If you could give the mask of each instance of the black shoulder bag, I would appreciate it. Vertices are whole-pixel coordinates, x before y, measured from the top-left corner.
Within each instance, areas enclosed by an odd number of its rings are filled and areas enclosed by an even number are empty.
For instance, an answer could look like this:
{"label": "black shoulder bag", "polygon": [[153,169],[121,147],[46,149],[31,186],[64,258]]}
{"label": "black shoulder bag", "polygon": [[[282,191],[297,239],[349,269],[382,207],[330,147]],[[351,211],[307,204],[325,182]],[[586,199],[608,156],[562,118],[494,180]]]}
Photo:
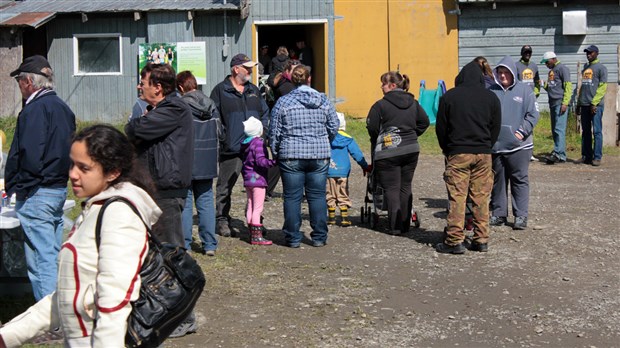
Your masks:
{"label": "black shoulder bag", "polygon": [[[126,347],[158,347],[192,311],[201,294],[206,282],[203,272],[195,260],[181,247],[166,243],[161,243],[153,236],[149,227],[145,224],[149,239],[149,250],[140,271],[141,285],[138,299],[132,303],[132,311],[127,320],[128,326],[125,341]],[[125,202],[141,218],[136,208],[130,201],[123,197],[116,196],[107,200],[102,206],[97,218],[95,236],[98,250],[100,244],[102,217],[107,206],[116,201]]]}

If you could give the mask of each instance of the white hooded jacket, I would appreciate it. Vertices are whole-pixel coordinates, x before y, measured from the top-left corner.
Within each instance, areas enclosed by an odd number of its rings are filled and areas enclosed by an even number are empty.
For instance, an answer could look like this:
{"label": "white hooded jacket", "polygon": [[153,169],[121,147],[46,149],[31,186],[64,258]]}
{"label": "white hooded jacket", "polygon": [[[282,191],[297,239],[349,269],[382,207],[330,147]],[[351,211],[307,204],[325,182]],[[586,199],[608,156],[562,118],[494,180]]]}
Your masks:
{"label": "white hooded jacket", "polygon": [[[127,328],[127,318],[131,311],[131,302],[139,297],[140,281],[139,272],[148,250],[148,239],[144,222],[150,227],[155,223],[161,214],[161,210],[145,191],[130,183],[125,182],[109,188],[83,203],[83,211],[61,249],[59,256],[58,290],[44,298],[0,329],[0,334],[8,347],[18,347],[30,339],[60,326],[65,334],[65,347],[124,347],[124,339]],[[122,202],[114,202],[107,208],[103,217],[99,250],[95,240],[95,227],[98,214],[105,200],[114,196],[123,196],[133,203],[140,213],[141,218],[137,216],[129,206]]]}

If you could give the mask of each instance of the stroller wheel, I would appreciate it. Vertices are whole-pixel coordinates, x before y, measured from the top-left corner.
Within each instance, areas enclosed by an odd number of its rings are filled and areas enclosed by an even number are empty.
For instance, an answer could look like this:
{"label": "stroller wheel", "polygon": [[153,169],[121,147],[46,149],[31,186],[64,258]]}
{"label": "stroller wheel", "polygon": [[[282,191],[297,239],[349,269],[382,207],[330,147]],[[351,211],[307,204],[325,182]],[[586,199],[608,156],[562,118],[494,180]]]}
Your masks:
{"label": "stroller wheel", "polygon": [[379,221],[379,216],[377,213],[373,213],[369,218],[372,230],[373,228],[374,230],[377,226]]}
{"label": "stroller wheel", "polygon": [[419,228],[420,226],[420,221],[418,215],[416,211],[413,211],[412,214],[411,219],[413,223],[415,228]]}
{"label": "stroller wheel", "polygon": [[360,209],[360,219],[363,224],[364,220],[365,209],[366,208],[362,207]]}
{"label": "stroller wheel", "polygon": [[367,207],[366,210],[366,215],[367,223],[370,223],[371,221],[372,215],[373,215],[371,211],[371,207]]}

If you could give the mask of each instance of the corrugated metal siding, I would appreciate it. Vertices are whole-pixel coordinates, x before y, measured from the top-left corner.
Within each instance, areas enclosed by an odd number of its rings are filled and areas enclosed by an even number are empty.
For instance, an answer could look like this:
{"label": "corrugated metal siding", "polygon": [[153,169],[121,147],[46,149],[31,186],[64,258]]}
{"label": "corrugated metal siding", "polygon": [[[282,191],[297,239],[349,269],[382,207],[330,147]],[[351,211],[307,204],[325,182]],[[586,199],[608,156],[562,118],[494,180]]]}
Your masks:
{"label": "corrugated metal siding", "polygon": [[[79,119],[87,121],[119,122],[129,115],[137,95],[136,89],[137,81],[137,54],[139,44],[144,42],[146,21],[133,21],[133,16],[117,14],[113,17],[105,18],[90,18],[86,26],[81,20],[79,16],[67,15],[52,21],[48,26],[49,49],[48,58],[55,71],[56,89],[60,97],[66,101]],[[123,70],[121,76],[73,76],[73,35],[87,33],[121,33],[123,50]]]}
{"label": "corrugated metal siding", "polygon": [[[558,57],[571,71],[571,78],[576,85],[577,80],[577,63],[580,62],[582,67],[587,60],[583,49],[592,44],[597,45],[600,50],[599,60],[608,68],[608,82],[615,83],[618,79],[618,66],[617,47],[620,43],[620,6],[616,5],[559,6],[556,8],[548,4],[543,6],[529,5],[503,5],[495,10],[489,7],[462,7],[462,14],[459,18],[459,67],[463,66],[479,55],[485,56],[493,67],[503,56],[509,55],[516,60],[520,59],[520,48],[526,44],[531,45],[533,49],[532,61],[536,62],[542,79],[546,80],[548,71],[544,64],[539,64],[545,51],[554,51]],[[588,32],[586,36],[562,36],[562,11],[587,9]],[[546,108],[547,98],[546,92],[542,91],[538,101]]]}
{"label": "corrugated metal siding", "polygon": [[146,17],[148,34],[148,42],[152,43],[165,42],[190,42],[194,41],[193,27],[192,22],[188,18],[187,11],[164,11],[160,12],[156,12],[148,13]]}
{"label": "corrugated metal siding", "polygon": [[224,17],[223,13],[215,14],[204,14],[195,19],[194,23],[195,41],[202,41],[206,42],[207,58],[207,84],[202,86],[202,90],[209,95],[214,86],[223,80],[230,72],[230,60],[235,54],[243,52],[249,54],[251,47],[250,35],[245,35],[245,31],[251,31],[243,25],[247,22],[240,19],[238,13],[234,12],[226,15],[226,33],[230,47],[228,57],[223,57],[222,52],[224,33]]}
{"label": "corrugated metal siding", "polygon": [[289,20],[296,19],[303,20],[320,18],[325,19],[333,15],[333,1],[319,0],[308,0],[304,1],[294,0],[253,0],[251,12],[254,20]]}

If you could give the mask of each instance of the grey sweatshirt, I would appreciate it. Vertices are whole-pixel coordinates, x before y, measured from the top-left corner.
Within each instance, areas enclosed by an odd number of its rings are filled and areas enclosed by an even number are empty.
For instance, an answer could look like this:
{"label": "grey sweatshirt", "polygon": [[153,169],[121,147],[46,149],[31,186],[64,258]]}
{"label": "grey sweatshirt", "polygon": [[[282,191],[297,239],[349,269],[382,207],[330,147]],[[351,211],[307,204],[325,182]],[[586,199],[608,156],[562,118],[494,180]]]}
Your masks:
{"label": "grey sweatshirt", "polygon": [[[533,148],[533,139],[532,132],[539,119],[539,113],[538,106],[535,95],[531,88],[519,81],[516,76],[516,67],[514,62],[509,56],[505,56],[498,64],[493,71],[497,83],[489,88],[500,99],[502,116],[500,135],[493,147],[493,153],[509,153],[524,149]],[[513,76],[513,84],[506,89],[501,85],[497,71],[500,66],[508,68]],[[523,136],[523,140],[519,140],[515,135],[515,131],[519,133]]]}

